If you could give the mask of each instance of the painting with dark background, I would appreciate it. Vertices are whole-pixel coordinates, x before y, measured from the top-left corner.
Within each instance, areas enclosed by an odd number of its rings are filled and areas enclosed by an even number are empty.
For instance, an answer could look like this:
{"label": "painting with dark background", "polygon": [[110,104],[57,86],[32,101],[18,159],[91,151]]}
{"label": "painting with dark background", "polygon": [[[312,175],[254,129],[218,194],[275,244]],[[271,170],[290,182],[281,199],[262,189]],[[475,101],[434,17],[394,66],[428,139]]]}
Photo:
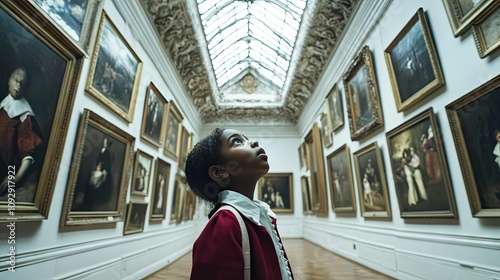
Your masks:
{"label": "painting with dark background", "polygon": [[[25,98],[35,113],[33,130],[37,133],[41,141],[32,155],[35,160],[27,177],[20,183],[16,185],[16,202],[33,202],[42,167],[50,140],[50,136],[64,77],[66,66],[66,61],[21,25],[4,11],[0,9],[0,65],[0,79],[1,85],[0,97],[2,101],[9,94],[8,83],[11,74],[17,67],[24,67],[28,75],[30,83],[25,94]],[[7,165],[16,165],[18,170],[21,158],[11,160],[2,160],[2,170],[7,170]],[[0,200],[6,200],[6,194],[0,193]],[[6,127],[0,127],[1,134],[6,133]],[[1,141],[5,141],[7,135],[0,135]],[[13,152],[12,148],[5,147],[6,151]]]}
{"label": "painting with dark background", "polygon": [[154,218],[159,216],[162,220],[165,216],[166,206],[166,202],[168,189],[170,170],[170,165],[162,160],[158,159],[156,169],[154,180],[153,195],[151,199],[152,203],[151,204],[152,209],[150,210]]}
{"label": "painting with dark background", "polygon": [[353,110],[352,115],[354,123],[355,131],[359,129],[370,123],[373,119],[373,115],[371,105],[371,100],[370,95],[368,91],[367,76],[365,67],[368,67],[363,64],[356,70],[356,72],[353,77],[349,80],[349,84],[350,90],[352,97],[352,106]]}
{"label": "painting with dark background", "polygon": [[290,192],[291,188],[290,183],[290,178],[291,174],[282,174],[284,175],[276,174],[269,173],[262,178],[262,182],[260,186],[260,191],[261,197],[260,199],[270,205],[271,209],[291,209],[291,196]]}
{"label": "painting with dark background", "polygon": [[351,180],[352,176],[351,174],[350,161],[348,164],[348,157],[350,156],[344,146],[340,148],[336,151],[331,154],[327,157],[328,169],[330,181],[331,191],[333,199],[332,203],[334,208],[354,208],[355,204],[353,200],[353,183]]}
{"label": "painting with dark background", "polygon": [[373,149],[357,157],[358,168],[359,172],[358,177],[358,182],[361,182],[361,187],[357,189],[364,191],[360,196],[360,203],[363,203],[365,211],[383,211],[386,207],[384,198],[387,194],[383,187],[381,168],[378,164],[376,150]]}

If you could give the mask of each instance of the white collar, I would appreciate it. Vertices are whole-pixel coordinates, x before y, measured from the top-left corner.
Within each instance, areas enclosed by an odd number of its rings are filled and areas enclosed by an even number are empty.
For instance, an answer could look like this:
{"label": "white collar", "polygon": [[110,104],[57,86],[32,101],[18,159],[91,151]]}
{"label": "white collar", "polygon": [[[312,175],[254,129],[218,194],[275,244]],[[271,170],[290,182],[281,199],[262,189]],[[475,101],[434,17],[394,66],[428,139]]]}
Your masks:
{"label": "white collar", "polygon": [[13,118],[20,117],[21,122],[25,121],[28,115],[35,116],[35,114],[32,109],[30,105],[25,98],[17,99],[17,100],[13,98],[9,93],[2,101],[0,104],[0,109],[4,109],[7,113],[10,118],[12,119]]}

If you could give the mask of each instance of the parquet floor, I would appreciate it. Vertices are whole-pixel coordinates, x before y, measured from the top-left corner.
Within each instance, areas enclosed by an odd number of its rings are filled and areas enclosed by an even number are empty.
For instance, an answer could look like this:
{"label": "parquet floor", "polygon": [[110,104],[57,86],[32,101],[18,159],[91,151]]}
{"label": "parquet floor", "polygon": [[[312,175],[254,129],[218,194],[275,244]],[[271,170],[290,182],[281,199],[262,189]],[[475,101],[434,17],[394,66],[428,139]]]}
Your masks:
{"label": "parquet floor", "polygon": [[[322,248],[303,239],[282,239],[296,280],[319,280],[342,279],[368,279],[372,280],[387,279],[391,278],[349,260],[334,254]],[[145,278],[145,280],[185,280],[189,278],[191,267],[191,252],[190,252],[168,266]]]}

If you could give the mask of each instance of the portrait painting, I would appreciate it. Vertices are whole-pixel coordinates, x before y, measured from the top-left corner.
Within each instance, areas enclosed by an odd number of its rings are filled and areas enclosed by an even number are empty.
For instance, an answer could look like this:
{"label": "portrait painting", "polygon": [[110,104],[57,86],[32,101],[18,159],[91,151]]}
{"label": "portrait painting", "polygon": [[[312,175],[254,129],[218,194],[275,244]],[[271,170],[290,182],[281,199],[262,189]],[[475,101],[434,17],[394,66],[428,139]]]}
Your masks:
{"label": "portrait painting", "polygon": [[347,106],[347,112],[352,140],[359,140],[379,128],[383,126],[383,118],[379,96],[378,87],[376,79],[374,66],[371,52],[368,46],[364,46],[355,58],[343,78],[344,87],[346,92]]}
{"label": "portrait painting", "polygon": [[312,205],[310,188],[309,181],[307,176],[302,176],[301,179],[301,184],[303,203],[303,213],[306,214],[311,214],[312,212]]}
{"label": "portrait painting", "polygon": [[398,201],[402,218],[425,218],[429,217],[456,218],[457,214],[454,197],[443,146],[438,125],[432,107],[399,126],[386,133],[394,182]]}
{"label": "portrait painting", "polygon": [[98,36],[92,57],[89,75],[86,86],[86,90],[89,94],[127,122],[132,122],[137,95],[138,88],[142,67],[142,62],[111,21],[107,14],[103,11]]}
{"label": "portrait painting", "polygon": [[321,136],[321,132],[317,122],[314,122],[313,126],[306,136],[304,140],[306,155],[306,162],[308,166],[310,177],[309,175],[311,190],[312,210],[315,215],[320,216],[324,216],[328,215],[328,203],[327,190],[323,150]]}
{"label": "portrait painting", "polygon": [[174,182],[174,186],[172,200],[171,208],[170,223],[180,223],[182,220],[183,203],[186,190],[186,186],[184,182],[184,180],[182,176],[178,174],[176,174],[176,178]]}
{"label": "portrait painting", "polygon": [[158,158],[156,162],[155,174],[153,178],[153,186],[151,200],[150,221],[155,222],[161,222],[166,216],[167,199],[168,195],[168,189],[170,177],[171,165],[162,159]]}
{"label": "portrait painting", "polygon": [[332,88],[328,95],[327,95],[325,103],[327,108],[328,122],[331,132],[335,132],[341,128],[344,124],[344,120],[342,104],[341,94],[337,84],[335,84]]}
{"label": "portrait painting", "polygon": [[42,26],[51,24],[48,19],[31,5],[17,6],[22,3],[14,1],[10,3],[0,3],[0,74],[0,167],[2,171],[0,178],[0,222],[8,219],[8,202],[14,200],[16,204],[16,219],[20,221],[41,220],[46,219],[58,173],[67,132],[76,93],[79,76],[85,55],[68,39],[58,37],[53,30],[44,30]]}
{"label": "portrait painting", "polygon": [[481,17],[494,3],[495,5],[495,0],[442,0],[454,35],[456,37],[463,34],[467,30],[469,29],[471,25],[475,23],[479,17]]}
{"label": "portrait painting", "polygon": [[351,162],[349,150],[348,146],[345,144],[327,156],[328,176],[329,174],[330,189],[332,208],[334,212],[341,213],[356,213],[356,203],[354,195],[354,185],[352,175]]}
{"label": "portrait painting", "polygon": [[178,167],[180,170],[184,170],[186,161],[187,159],[187,154],[191,151],[192,141],[192,134],[189,133],[187,129],[183,126],[182,128],[181,139],[181,150],[179,158]]}
{"label": "portrait painting", "polygon": [[89,110],[85,109],[81,117],[70,170],[70,175],[68,180],[61,222],[61,227],[77,226],[117,222],[122,221],[125,213],[125,200],[130,176],[132,171],[133,149],[135,138],[128,134],[98,115]]}
{"label": "portrait painting", "polygon": [[29,0],[36,5],[61,29],[75,42],[88,53],[92,44],[92,37],[95,32],[94,28],[96,20],[100,17],[104,0],[61,0],[57,1],[37,0]]}
{"label": "portrait painting", "polygon": [[145,224],[148,204],[143,202],[129,202],[127,209],[127,213],[124,228],[124,235],[143,232]]}
{"label": "portrait painting", "polygon": [[365,219],[391,219],[391,209],[389,201],[389,195],[386,180],[384,164],[382,158],[377,142],[374,142],[359,150],[353,154],[354,160],[354,164],[356,171],[356,177],[358,188],[358,194],[361,212],[361,216],[365,217]]}
{"label": "portrait painting", "polygon": [[259,200],[266,202],[275,213],[294,213],[293,202],[293,173],[268,173],[258,181],[258,190]]}
{"label": "portrait painting", "polygon": [[174,102],[170,100],[168,107],[167,127],[164,148],[164,154],[176,160],[177,160],[180,153],[180,142],[182,130],[182,122],[183,118],[180,112]]}
{"label": "portrait painting", "polygon": [[473,25],[473,34],[478,51],[481,58],[485,57],[492,53],[500,47],[500,2],[497,2],[479,21],[479,22]]}
{"label": "portrait painting", "polygon": [[427,22],[425,13],[421,7],[417,12],[409,21],[387,48],[384,53],[398,112],[403,111],[411,107],[437,89],[445,84],[438,57],[433,43],[431,31]]}
{"label": "portrait painting", "polygon": [[137,149],[135,156],[134,168],[132,180],[131,195],[146,196],[148,195],[149,191],[150,177],[151,179],[153,168],[153,162],[154,158],[150,155],[141,150]]}
{"label": "portrait painting", "polygon": [[500,217],[500,112],[496,109],[500,101],[500,75],[497,76],[455,101],[446,106],[449,121],[470,205],[473,217]]}
{"label": "portrait painting", "polygon": [[327,114],[323,113],[322,112],[320,119],[322,127],[321,126],[322,141],[326,148],[327,148],[333,145],[333,139],[332,132],[328,123],[328,118]]}
{"label": "portrait painting", "polygon": [[165,131],[167,104],[166,100],[152,82],[147,89],[145,98],[143,116],[141,130],[141,139],[152,145],[159,148],[163,140],[162,138],[164,135]]}

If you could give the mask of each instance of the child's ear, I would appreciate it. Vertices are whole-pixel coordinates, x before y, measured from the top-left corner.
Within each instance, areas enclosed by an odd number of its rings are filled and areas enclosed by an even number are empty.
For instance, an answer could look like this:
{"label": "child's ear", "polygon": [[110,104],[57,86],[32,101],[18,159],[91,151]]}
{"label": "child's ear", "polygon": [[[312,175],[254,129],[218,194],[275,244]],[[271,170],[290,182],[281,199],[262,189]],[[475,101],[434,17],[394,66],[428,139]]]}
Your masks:
{"label": "child's ear", "polygon": [[219,165],[211,165],[209,169],[209,175],[213,180],[218,182],[223,181],[223,180],[228,178],[229,177],[229,173],[227,171],[223,166]]}

